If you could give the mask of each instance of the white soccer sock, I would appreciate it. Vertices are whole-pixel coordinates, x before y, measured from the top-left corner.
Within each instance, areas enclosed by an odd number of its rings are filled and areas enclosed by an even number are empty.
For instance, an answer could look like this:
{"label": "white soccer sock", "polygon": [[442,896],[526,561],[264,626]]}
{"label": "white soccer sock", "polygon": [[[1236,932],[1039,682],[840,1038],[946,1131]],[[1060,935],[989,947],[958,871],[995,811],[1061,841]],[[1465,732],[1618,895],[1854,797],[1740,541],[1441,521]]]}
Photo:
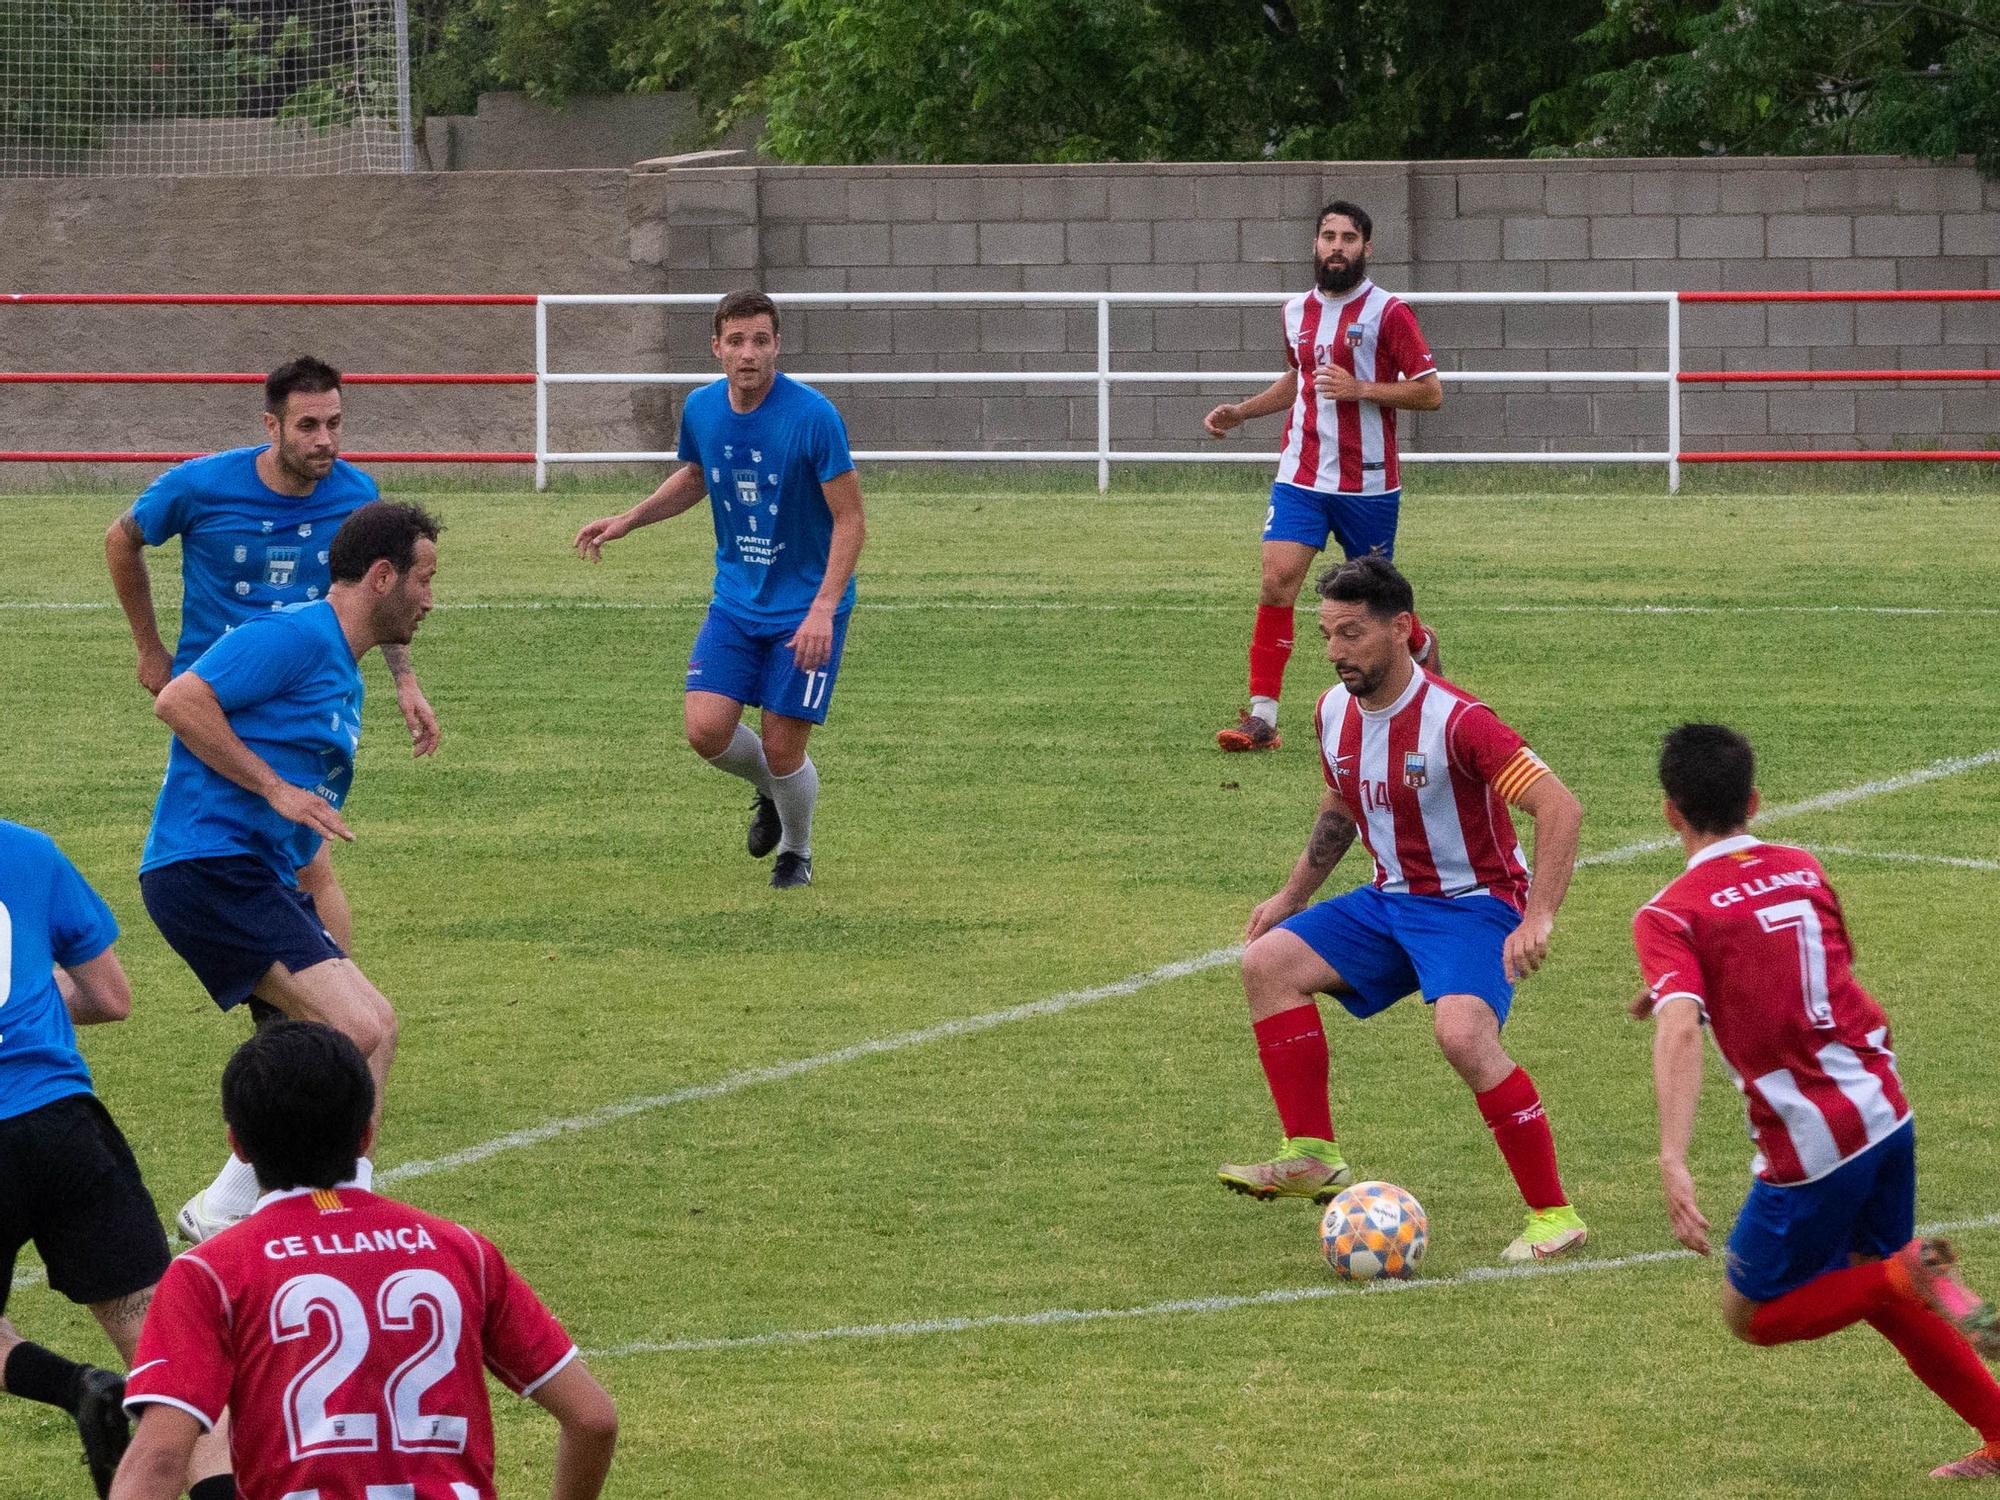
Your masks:
{"label": "white soccer sock", "polygon": [[232,1153],[224,1167],[204,1192],[204,1209],[211,1216],[238,1219],[246,1217],[253,1211],[262,1192],[253,1167]]}
{"label": "white soccer sock", "polygon": [[1278,699],[1264,696],[1252,696],[1250,710],[1250,714],[1275,728],[1278,721]]}
{"label": "white soccer sock", "polygon": [[356,1186],[364,1191],[371,1191],[374,1177],[374,1165],[371,1159],[364,1156],[357,1159],[354,1181]]}
{"label": "white soccer sock", "polygon": [[736,725],[730,744],[718,755],[705,758],[710,765],[750,782],[765,796],[775,798],[774,780],[764,753],[760,737],[746,725],[740,722]]}
{"label": "white soccer sock", "polygon": [[797,771],[784,776],[772,778],[770,793],[780,813],[782,833],[778,851],[810,856],[812,822],[819,783],[817,769],[808,756]]}

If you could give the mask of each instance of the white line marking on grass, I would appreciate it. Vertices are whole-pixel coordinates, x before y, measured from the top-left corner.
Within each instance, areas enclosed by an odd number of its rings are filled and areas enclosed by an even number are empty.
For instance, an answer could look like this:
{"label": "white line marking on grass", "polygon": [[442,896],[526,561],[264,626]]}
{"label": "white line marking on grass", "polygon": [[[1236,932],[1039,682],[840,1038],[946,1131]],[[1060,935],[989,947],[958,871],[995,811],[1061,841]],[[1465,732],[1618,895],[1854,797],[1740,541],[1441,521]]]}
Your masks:
{"label": "white line marking on grass", "polygon": [[[1601,1273],[1645,1265],[1696,1259],[1692,1251],[1676,1248],[1598,1259],[1552,1261],[1514,1266],[1475,1267],[1452,1277],[1378,1282],[1355,1286],[1331,1282],[1245,1294],[1177,1299],[1123,1308],[1052,1308],[1029,1313],[944,1318],[802,1330],[780,1330],[745,1336],[632,1341],[586,1352],[587,1358],[620,1358],[638,1355],[696,1353],[793,1346],[837,1340],[860,1340],[962,1333],[1001,1328],[1033,1328],[1223,1312],[1343,1297],[1449,1290],[1494,1282]],[[1972,1219],[1918,1226],[1922,1236],[2000,1227],[2000,1212]]]}
{"label": "white line marking on grass", "polygon": [[1904,851],[1881,851],[1826,844],[1815,844],[1809,847],[1813,853],[1902,863],[1934,865],[1984,871],[2000,871],[2000,861],[1979,858],[1941,855]]}

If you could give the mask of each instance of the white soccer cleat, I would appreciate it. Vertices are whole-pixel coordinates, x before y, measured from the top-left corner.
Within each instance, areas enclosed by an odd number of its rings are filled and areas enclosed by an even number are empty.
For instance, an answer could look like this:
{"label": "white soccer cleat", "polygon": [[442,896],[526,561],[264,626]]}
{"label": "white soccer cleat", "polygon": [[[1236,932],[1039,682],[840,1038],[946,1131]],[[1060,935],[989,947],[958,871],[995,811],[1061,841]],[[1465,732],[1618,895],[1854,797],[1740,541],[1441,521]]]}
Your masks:
{"label": "white soccer cleat", "polygon": [[176,1228],[181,1238],[192,1247],[216,1236],[241,1221],[236,1217],[210,1215],[205,1206],[205,1188],[183,1205],[176,1219]]}

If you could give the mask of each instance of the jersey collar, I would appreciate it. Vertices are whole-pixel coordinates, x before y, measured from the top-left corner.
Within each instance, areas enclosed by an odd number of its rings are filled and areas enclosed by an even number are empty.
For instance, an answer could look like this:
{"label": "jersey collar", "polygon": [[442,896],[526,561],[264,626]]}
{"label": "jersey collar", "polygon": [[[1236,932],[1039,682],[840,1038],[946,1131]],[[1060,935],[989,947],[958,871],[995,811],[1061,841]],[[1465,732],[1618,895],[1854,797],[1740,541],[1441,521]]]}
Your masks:
{"label": "jersey collar", "polygon": [[1309,293],[1329,309],[1338,309],[1369,295],[1375,288],[1372,278],[1366,276],[1345,294],[1327,294],[1315,284]]}
{"label": "jersey collar", "polygon": [[1417,666],[1413,671],[1410,682],[1396,700],[1383,708],[1371,709],[1362,704],[1358,698],[1354,699],[1356,708],[1366,720],[1382,720],[1390,718],[1407,708],[1424,686],[1426,679],[1423,669]]}
{"label": "jersey collar", "polygon": [[1686,868],[1691,869],[1713,858],[1721,857],[1747,849],[1761,842],[1756,836],[1747,833],[1720,840],[1703,848],[1688,859]]}
{"label": "jersey collar", "polygon": [[[309,1196],[323,1190],[311,1187],[300,1187],[286,1190],[278,1190],[264,1194],[258,1200],[252,1212],[258,1212],[275,1203],[290,1199]],[[351,1178],[334,1185],[333,1191],[350,1190],[361,1191],[359,1179]]]}

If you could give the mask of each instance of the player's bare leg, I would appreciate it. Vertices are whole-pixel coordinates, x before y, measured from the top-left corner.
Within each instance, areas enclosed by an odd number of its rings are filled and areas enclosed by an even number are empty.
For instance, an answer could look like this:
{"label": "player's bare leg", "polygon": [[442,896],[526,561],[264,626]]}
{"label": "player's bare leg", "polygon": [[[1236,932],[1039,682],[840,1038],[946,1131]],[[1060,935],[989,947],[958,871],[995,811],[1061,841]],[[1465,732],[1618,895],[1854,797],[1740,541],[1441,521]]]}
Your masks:
{"label": "player's bare leg", "polygon": [[1315,996],[1347,988],[1339,974],[1295,933],[1277,928],[1258,937],[1244,951],[1242,975],[1260,1059],[1286,1138],[1276,1157],[1264,1162],[1222,1164],[1217,1178],[1229,1189],[1266,1201],[1281,1196],[1305,1197],[1319,1203],[1330,1199],[1353,1175],[1334,1143],[1328,1093],[1329,1053]]}
{"label": "player's bare leg", "polygon": [[1442,996],[1433,1007],[1434,1032],[1442,1054],[1475,1094],[1475,1100],[1528,1207],[1523,1233],[1502,1250],[1502,1260],[1512,1262],[1546,1259],[1582,1248],[1588,1231],[1560,1185],[1551,1129],[1539,1094],[1530,1076],[1514,1062],[1500,1041],[1498,1016],[1485,1000],[1473,995]]}
{"label": "player's bare leg", "polygon": [[352,915],[350,903],[333,870],[330,843],[323,841],[313,860],[297,872],[298,885],[313,901],[315,911],[321,923],[344,951],[352,951]]}
{"label": "player's bare leg", "polygon": [[690,746],[713,767],[749,782],[755,789],[745,847],[752,858],[763,858],[777,848],[782,830],[773,783],[773,771],[766,757],[765,743],[741,721],[745,704],[721,694],[689,690],[684,697],[684,730]]}
{"label": "player's bare leg", "polygon": [[[350,959],[330,959],[294,973],[282,964],[273,964],[252,993],[291,1019],[326,1024],[348,1036],[362,1051],[377,1086],[371,1128],[378,1131],[385,1101],[387,1080],[397,1046],[398,1022],[391,1004]],[[261,1194],[252,1167],[233,1153],[217,1177],[182,1208],[175,1222],[184,1240],[196,1245],[250,1214]],[[360,1184],[365,1189],[372,1180],[372,1160],[364,1157],[360,1164]]]}
{"label": "player's bare leg", "polygon": [[780,822],[778,856],[771,881],[773,888],[797,888],[812,884],[811,830],[819,783],[818,773],[806,750],[814,725],[811,721],[778,714],[767,709],[761,715],[761,746],[771,775],[772,795]]}
{"label": "player's bare leg", "polygon": [[1278,749],[1277,716],[1283,676],[1293,645],[1295,604],[1317,550],[1301,542],[1269,541],[1262,543],[1259,605],[1250,648],[1250,709],[1239,716],[1238,723],[1217,732],[1217,744],[1227,752]]}

